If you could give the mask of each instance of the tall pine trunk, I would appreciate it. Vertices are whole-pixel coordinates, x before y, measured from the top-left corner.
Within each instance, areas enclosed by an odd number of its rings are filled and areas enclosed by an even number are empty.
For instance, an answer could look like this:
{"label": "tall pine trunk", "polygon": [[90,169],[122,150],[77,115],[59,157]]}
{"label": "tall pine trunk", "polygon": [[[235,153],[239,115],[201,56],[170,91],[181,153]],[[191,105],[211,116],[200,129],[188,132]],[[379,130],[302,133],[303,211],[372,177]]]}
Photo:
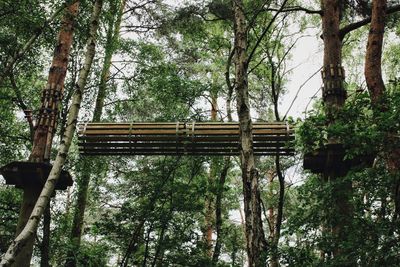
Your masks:
{"label": "tall pine trunk", "polygon": [[[40,110],[36,128],[34,135],[32,151],[29,160],[33,162],[48,162],[50,159],[50,154],[53,136],[55,131],[56,121],[58,114],[58,107],[63,93],[64,85],[68,62],[69,53],[72,43],[74,24],[74,20],[78,12],[79,2],[76,2],[67,8],[62,23],[58,39],[57,45],[55,49],[51,67],[49,72],[47,85],[42,93],[42,105]],[[41,185],[24,187],[23,198],[17,226],[16,237],[20,234],[27,222],[34,206],[42,189]],[[35,238],[35,233],[26,242],[26,244],[15,260],[14,266],[29,266],[32,255]]]}
{"label": "tall pine trunk", "polygon": [[364,73],[365,75],[367,85],[373,105],[378,106],[383,99],[382,98],[385,92],[385,86],[382,77],[382,67],[381,69],[382,61],[382,50],[384,34],[387,4],[387,0],[372,0],[372,11],[370,29],[368,36]]}
{"label": "tall pine trunk", "polygon": [[266,242],[262,224],[259,185],[259,175],[255,165],[255,161],[253,148],[252,125],[250,114],[249,96],[248,87],[248,58],[246,53],[248,44],[247,35],[247,28],[243,3],[241,0],[233,0],[234,18],[234,32],[235,38],[234,42],[235,48],[235,88],[237,99],[237,111],[239,119],[240,137],[240,157],[242,176],[244,203],[245,220],[246,242],[249,267],[265,266]]}
{"label": "tall pine trunk", "polygon": [[[385,112],[389,108],[384,97],[386,89],[382,77],[382,52],[384,35],[387,4],[387,0],[374,0],[372,3],[372,12],[370,29],[368,37],[365,65],[364,71],[368,89],[370,93],[371,101],[376,112]],[[393,145],[386,155],[386,160],[389,171],[391,174],[395,175],[399,172],[400,166],[400,148]],[[395,217],[397,220],[400,216],[400,179],[397,179],[392,189],[394,197],[395,211]],[[396,144],[396,134],[393,130],[387,133],[387,139],[389,144]]]}
{"label": "tall pine trunk", "polygon": [[[343,107],[346,97],[346,91],[344,87],[344,72],[342,66],[342,40],[340,34],[340,23],[341,19],[342,5],[340,0],[322,0],[321,2],[323,11],[322,22],[324,49],[323,68],[322,72],[323,76],[323,98],[329,125],[335,122],[335,114]],[[331,211],[328,224],[331,228],[334,239],[333,252],[333,256],[340,262],[341,266],[354,266],[355,263],[348,257],[350,250],[346,246],[346,240],[348,236],[348,232],[352,219],[352,208],[350,202],[352,191],[352,186],[351,182],[341,178],[346,174],[339,165],[341,161],[336,155],[335,146],[341,141],[329,136],[328,137],[328,145],[327,158],[324,175],[325,180],[332,183],[332,207],[327,207]]]}
{"label": "tall pine trunk", "polygon": [[58,42],[54,52],[53,60],[50,69],[47,84],[42,94],[42,105],[39,111],[38,119],[34,136],[34,142],[31,154],[29,160],[33,162],[49,162],[50,157],[52,142],[56,127],[56,123],[59,112],[58,111],[61,100],[64,90],[64,81],[67,73],[68,59],[73,40],[74,24],[75,19],[78,13],[79,2],[77,2],[70,6],[69,6],[62,23],[62,27],[58,37]]}
{"label": "tall pine trunk", "polygon": [[[68,115],[66,130],[60,144],[56,158],[47,180],[35,204],[32,212],[27,223],[20,233],[10,245],[0,264],[0,266],[26,266],[24,265],[19,265],[17,261],[19,258],[23,257],[24,251],[27,250],[30,240],[34,239],[40,219],[49,203],[67,156],[69,148],[70,147],[75,129],[83,93],[92,63],[95,52],[95,45],[100,13],[102,5],[102,0],[97,0],[92,13],[90,24],[90,36],[88,38],[84,65],[79,74],[78,82],[75,86],[75,91],[71,106]],[[78,4],[74,4],[74,5],[77,10]]]}

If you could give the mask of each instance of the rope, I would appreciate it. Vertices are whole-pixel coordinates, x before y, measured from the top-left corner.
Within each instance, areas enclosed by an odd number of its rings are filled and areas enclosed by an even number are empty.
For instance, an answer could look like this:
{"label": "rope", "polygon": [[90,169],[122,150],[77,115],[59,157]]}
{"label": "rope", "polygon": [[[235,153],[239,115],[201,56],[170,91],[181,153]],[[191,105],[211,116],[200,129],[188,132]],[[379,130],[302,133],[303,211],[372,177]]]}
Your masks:
{"label": "rope", "polygon": [[287,130],[286,134],[287,136],[291,135],[289,134],[290,128],[288,121],[284,122],[286,123],[286,132]]}
{"label": "rope", "polygon": [[[88,123],[88,122],[87,120],[84,124],[83,128],[82,135],[84,137],[86,134],[86,130]],[[83,145],[83,149],[84,151],[83,150],[84,154],[86,151],[86,147],[87,146]],[[83,138],[83,140],[84,143],[86,143],[86,138]]]}
{"label": "rope", "polygon": [[[188,133],[187,124],[185,121],[183,125],[184,125],[183,133],[184,132],[186,135],[187,137]],[[185,140],[184,139],[182,143],[183,143],[184,154],[187,155],[187,148]]]}
{"label": "rope", "polygon": [[195,121],[193,121],[192,124],[192,130],[191,137],[192,149],[193,154],[195,150],[194,133],[195,135]]}
{"label": "rope", "polygon": [[132,130],[133,122],[130,123],[129,132],[129,150],[130,154],[134,154],[132,152]]}
{"label": "rope", "polygon": [[179,125],[180,125],[179,121],[177,122],[176,123],[176,154],[178,154],[178,150],[179,136]]}

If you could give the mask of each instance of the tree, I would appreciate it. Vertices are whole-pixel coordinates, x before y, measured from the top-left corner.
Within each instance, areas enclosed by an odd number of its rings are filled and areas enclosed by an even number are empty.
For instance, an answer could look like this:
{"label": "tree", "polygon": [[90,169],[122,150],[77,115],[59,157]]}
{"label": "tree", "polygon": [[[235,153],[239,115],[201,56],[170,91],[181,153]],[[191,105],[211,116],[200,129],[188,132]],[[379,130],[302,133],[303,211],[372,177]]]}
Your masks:
{"label": "tree", "polygon": [[247,84],[248,58],[246,54],[247,48],[247,28],[244,10],[243,1],[233,1],[235,33],[235,89],[237,97],[237,112],[239,117],[240,127],[240,153],[244,200],[244,207],[246,223],[246,235],[248,256],[249,266],[257,266],[264,265],[264,260],[262,254],[266,247],[266,242],[262,225],[259,187],[258,182],[259,177],[258,172],[255,166],[255,162],[253,150],[252,127],[252,122],[250,116],[249,96]]}
{"label": "tree", "polygon": [[[64,83],[69,53],[72,42],[73,24],[74,18],[78,11],[79,1],[68,7],[66,14],[63,21],[61,30],[59,34],[58,44],[55,51],[51,68],[50,69],[46,89],[43,90],[43,100],[33,139],[33,146],[31,154],[29,158],[30,162],[42,162],[49,161],[50,157],[50,151],[53,137],[55,130],[59,101],[63,93]],[[19,235],[26,224],[41,190],[40,184],[35,187],[31,186],[24,188],[24,192],[17,228],[16,236]],[[15,266],[28,266],[31,258],[35,236],[34,234],[29,236],[28,240],[20,254],[15,259]]]}
{"label": "tree", "polygon": [[[93,115],[92,121],[96,122],[100,121],[103,110],[105,96],[107,92],[107,82],[108,80],[112,57],[118,45],[120,25],[126,2],[125,0],[121,1],[110,1],[110,8],[108,16],[108,25],[106,40],[104,60],[100,78],[99,88],[96,99],[96,103]],[[84,224],[84,217],[88,195],[88,191],[91,175],[90,171],[92,170],[89,166],[97,163],[89,158],[83,159],[82,168],[77,170],[80,175],[78,185],[78,189],[73,222],[70,237],[70,241],[72,245],[68,253],[65,265],[71,267],[76,266],[76,254],[79,254],[79,249],[81,240],[83,224]],[[116,17],[113,16],[116,12]]]}
{"label": "tree", "polygon": [[[15,264],[20,264],[20,260],[27,261],[29,266],[31,251],[27,257],[25,252],[24,254],[24,250],[28,250],[32,251],[33,242],[38,225],[40,219],[43,214],[44,210],[48,204],[51,196],[54,191],[55,185],[60,174],[62,166],[64,165],[75,128],[75,127],[83,92],[90,69],[95,52],[95,42],[97,33],[98,21],[102,6],[102,1],[100,0],[95,3],[91,19],[90,36],[87,45],[87,51],[85,61],[85,67],[80,71],[79,80],[76,86],[76,91],[70,111],[67,123],[67,127],[54,164],[42,191],[40,193],[28,221],[16,238],[12,243],[8,249],[0,264],[5,266],[9,266]],[[78,4],[77,2],[70,7],[71,15],[77,12]],[[66,24],[67,26],[68,24],[67,31],[71,31],[69,17]]]}

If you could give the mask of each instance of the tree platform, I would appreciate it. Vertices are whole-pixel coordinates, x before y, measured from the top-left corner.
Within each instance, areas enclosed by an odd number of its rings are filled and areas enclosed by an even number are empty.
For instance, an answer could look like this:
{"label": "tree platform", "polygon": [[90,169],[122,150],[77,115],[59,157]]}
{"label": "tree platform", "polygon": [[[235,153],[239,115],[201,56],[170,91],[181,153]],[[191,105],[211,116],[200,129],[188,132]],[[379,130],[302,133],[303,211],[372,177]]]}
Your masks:
{"label": "tree platform", "polygon": [[[15,187],[23,189],[27,188],[40,186],[43,187],[47,179],[52,167],[52,165],[48,163],[22,162],[15,161],[8,164],[0,168],[0,172],[6,180],[6,184],[11,185],[15,185]],[[56,190],[65,190],[68,186],[72,186],[73,182],[71,175],[67,171],[63,170],[62,171],[55,187]]]}

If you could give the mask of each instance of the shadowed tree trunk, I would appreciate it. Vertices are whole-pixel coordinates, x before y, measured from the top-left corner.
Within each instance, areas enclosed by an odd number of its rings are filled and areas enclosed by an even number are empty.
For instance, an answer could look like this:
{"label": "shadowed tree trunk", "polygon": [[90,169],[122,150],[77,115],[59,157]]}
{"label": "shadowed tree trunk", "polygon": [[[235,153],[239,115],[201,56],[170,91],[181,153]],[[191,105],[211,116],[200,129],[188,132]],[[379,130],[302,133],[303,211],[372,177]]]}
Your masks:
{"label": "shadowed tree trunk", "polygon": [[261,266],[265,266],[265,258],[266,242],[262,225],[259,184],[258,183],[259,175],[255,165],[253,146],[252,127],[252,123],[250,115],[248,84],[248,58],[246,53],[248,45],[247,40],[247,28],[244,10],[243,2],[238,0],[233,0],[234,18],[234,25],[235,65],[235,88],[237,99],[237,111],[239,119],[240,135],[240,157],[242,176],[244,203],[245,220],[246,242],[248,258],[248,263],[250,267]]}
{"label": "shadowed tree trunk", "polygon": [[49,203],[44,212],[43,219],[43,236],[42,241],[40,247],[41,256],[40,267],[50,267],[49,261],[50,259],[50,228],[51,218],[50,203]]}
{"label": "shadowed tree trunk", "polygon": [[[342,108],[345,102],[346,96],[346,91],[344,87],[344,71],[342,67],[342,41],[339,28],[341,19],[342,5],[341,0],[322,0],[321,3],[323,12],[322,21],[322,36],[324,44],[324,52],[322,76],[323,76],[323,98],[328,119],[328,124],[334,123],[336,112]],[[339,140],[328,136],[328,145],[327,158],[324,175],[324,180],[332,182],[332,203],[330,220],[329,225],[331,226],[334,239],[333,251],[333,256],[338,259],[343,266],[354,266],[355,262],[349,257],[349,248],[345,249],[345,242],[348,236],[348,231],[352,218],[352,208],[350,202],[352,191],[352,182],[341,179],[345,174],[339,166],[340,162],[335,155],[334,145],[339,144]]]}
{"label": "shadowed tree trunk", "polygon": [[[48,178],[43,188],[42,189],[27,223],[20,233],[10,245],[0,264],[0,266],[27,266],[25,265],[19,265],[17,261],[18,258],[24,257],[23,252],[29,248],[29,243],[35,236],[40,219],[43,214],[45,209],[49,203],[63,166],[65,162],[75,129],[83,93],[86,82],[92,63],[95,52],[95,44],[99,22],[98,21],[102,5],[102,0],[97,0],[93,10],[90,22],[90,36],[88,38],[84,64],[80,72],[78,81],[75,87],[75,92],[69,112],[68,116],[66,129],[62,138],[55,161]],[[78,5],[77,3],[73,5],[77,12]]]}
{"label": "shadowed tree trunk", "polygon": [[[372,12],[370,28],[368,39],[364,72],[373,107],[378,112],[383,112],[387,111],[388,107],[384,97],[386,89],[382,77],[382,52],[385,26],[385,22],[387,10],[387,0],[374,0],[372,3]],[[390,173],[394,175],[399,172],[400,164],[400,149],[394,145],[386,156],[387,165]],[[393,187],[395,210],[395,218],[398,219],[400,215],[400,181],[398,178]],[[396,144],[396,136],[395,132],[389,132],[387,134],[388,144]]]}

